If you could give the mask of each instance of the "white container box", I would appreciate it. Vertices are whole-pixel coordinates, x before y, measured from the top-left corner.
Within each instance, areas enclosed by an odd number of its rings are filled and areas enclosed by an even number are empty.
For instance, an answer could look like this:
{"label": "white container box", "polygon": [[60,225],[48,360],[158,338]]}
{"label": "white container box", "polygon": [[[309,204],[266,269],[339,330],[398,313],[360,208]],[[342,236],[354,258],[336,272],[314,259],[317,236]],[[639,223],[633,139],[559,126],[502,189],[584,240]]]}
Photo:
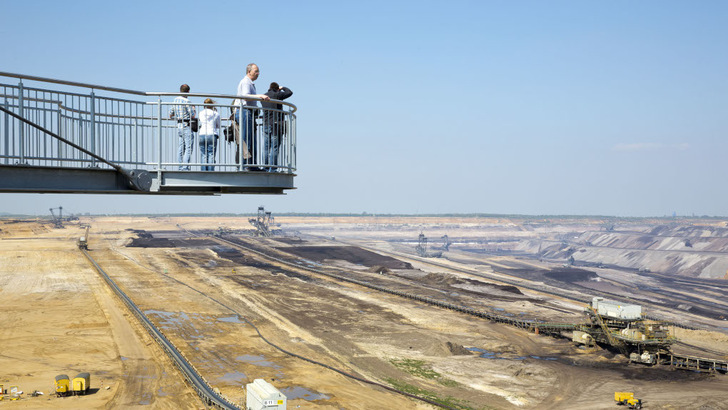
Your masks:
{"label": "white container box", "polygon": [[255,379],[252,383],[246,384],[246,410],[286,410],[286,396],[279,392],[274,386],[262,379]]}
{"label": "white container box", "polygon": [[626,320],[636,320],[641,318],[641,305],[635,305],[625,304],[615,301],[607,300],[601,297],[594,297],[592,301],[592,306],[600,316]]}

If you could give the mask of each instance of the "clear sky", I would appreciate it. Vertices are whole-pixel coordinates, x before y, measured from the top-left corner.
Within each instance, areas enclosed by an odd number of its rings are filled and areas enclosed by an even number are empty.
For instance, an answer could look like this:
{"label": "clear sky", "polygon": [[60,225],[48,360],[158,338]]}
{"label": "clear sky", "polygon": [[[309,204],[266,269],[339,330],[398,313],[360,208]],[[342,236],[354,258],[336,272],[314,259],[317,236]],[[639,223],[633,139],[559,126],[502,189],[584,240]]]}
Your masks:
{"label": "clear sky", "polygon": [[728,2],[720,0],[682,1],[653,0],[631,1],[336,1],[0,1],[0,70],[147,91],[177,91],[180,83],[190,83],[193,92],[234,93],[248,62],[260,65],[259,91],[273,80],[295,91],[290,101],[298,106],[298,189],[283,196],[224,195],[220,197],[184,197],[0,194],[0,212],[47,213],[50,206],[76,213],[254,212],[260,204],[272,212],[573,214],[631,216],[694,215],[728,216],[727,164],[728,148]]}

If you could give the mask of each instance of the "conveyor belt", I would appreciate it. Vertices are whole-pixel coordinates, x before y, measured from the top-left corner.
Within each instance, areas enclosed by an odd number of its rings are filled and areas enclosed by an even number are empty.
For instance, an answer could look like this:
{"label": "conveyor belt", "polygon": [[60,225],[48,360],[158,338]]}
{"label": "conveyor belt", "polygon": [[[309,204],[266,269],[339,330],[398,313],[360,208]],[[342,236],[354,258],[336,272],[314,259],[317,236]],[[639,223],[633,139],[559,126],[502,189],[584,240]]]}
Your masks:
{"label": "conveyor belt", "polygon": [[216,393],[213,389],[194,367],[182,354],[147,317],[136,305],[116,284],[89,254],[87,250],[81,248],[81,251],[109,286],[124,303],[162,348],[172,360],[192,387],[202,399],[207,406],[212,406],[223,409],[241,409],[218,393]]}
{"label": "conveyor belt", "polygon": [[508,324],[517,327],[534,331],[538,330],[539,333],[558,333],[562,331],[571,331],[579,328],[581,324],[544,322],[533,320],[516,319],[504,315],[500,315],[462,305],[458,305],[429,297],[412,294],[392,289],[386,287],[325,271],[307,266],[302,263],[294,263],[265,253],[247,246],[216,236],[214,238],[231,246],[239,248],[259,255],[267,259],[275,261],[283,264],[342,281],[358,285],[382,292],[391,294],[436,306],[487,319],[495,322]]}
{"label": "conveyor belt", "polygon": [[[539,333],[559,333],[563,331],[573,331],[581,328],[584,324],[562,323],[543,322],[535,320],[523,320],[495,314],[465,306],[454,304],[429,297],[412,294],[392,289],[378,285],[304,265],[302,261],[295,263],[270,255],[239,243],[215,236],[215,239],[234,247],[256,254],[273,261],[345,282],[351,283],[379,291],[418,301],[432,305],[452,310],[525,329]],[[728,368],[728,362],[721,360],[671,354],[658,355],[658,364],[668,365],[680,369],[706,371],[717,371],[724,374]],[[524,286],[521,282],[516,286]]]}

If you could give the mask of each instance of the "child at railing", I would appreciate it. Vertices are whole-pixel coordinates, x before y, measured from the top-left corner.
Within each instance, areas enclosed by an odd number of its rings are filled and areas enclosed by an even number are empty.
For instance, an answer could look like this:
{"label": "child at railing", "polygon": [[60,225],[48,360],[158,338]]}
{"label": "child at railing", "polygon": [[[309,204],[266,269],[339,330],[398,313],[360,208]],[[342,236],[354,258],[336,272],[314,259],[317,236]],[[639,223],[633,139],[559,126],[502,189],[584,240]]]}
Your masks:
{"label": "child at railing", "polygon": [[[200,163],[205,164],[214,164],[220,131],[220,116],[213,106],[216,102],[208,97],[204,102],[205,106],[199,115],[199,139],[198,141],[200,149]],[[214,166],[210,165],[202,165],[201,171],[214,171]]]}

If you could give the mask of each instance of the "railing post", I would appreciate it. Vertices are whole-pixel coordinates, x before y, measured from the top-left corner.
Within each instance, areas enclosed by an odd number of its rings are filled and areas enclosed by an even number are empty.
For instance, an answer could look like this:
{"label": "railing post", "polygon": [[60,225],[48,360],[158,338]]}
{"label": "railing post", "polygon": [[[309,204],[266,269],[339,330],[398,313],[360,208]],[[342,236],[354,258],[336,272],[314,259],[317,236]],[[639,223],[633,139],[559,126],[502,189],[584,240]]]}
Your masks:
{"label": "railing post", "polygon": [[293,113],[289,113],[290,147],[289,156],[289,168],[288,172],[293,173],[296,166],[296,157],[297,137],[296,122]]}
{"label": "railing post", "polygon": [[[239,137],[237,153],[238,155],[238,171],[243,171],[244,168],[243,161],[244,156],[243,151],[244,136],[243,131],[243,108],[243,99],[239,97],[238,114],[238,124],[237,122],[239,132],[238,133]],[[249,149],[251,147],[246,147]]]}
{"label": "railing post", "polygon": [[[65,133],[63,133],[62,108],[60,103],[56,106],[58,107],[57,111],[58,115],[58,125],[57,134],[62,137],[64,137]],[[58,166],[62,167],[64,164],[62,160],[65,156],[64,147],[61,141],[59,139],[57,142],[57,146]],[[60,102],[60,95],[57,96]]]}
{"label": "railing post", "polygon": [[162,142],[162,100],[161,95],[158,98],[158,163],[157,168],[161,179],[162,149],[163,151]]}
{"label": "railing post", "polygon": [[292,118],[291,120],[292,115],[289,110],[286,116],[286,123],[285,130],[287,135],[284,136],[286,141],[287,172],[290,173],[292,165],[292,157],[293,137],[294,133],[292,129]]}
{"label": "railing post", "polygon": [[[95,95],[92,89],[90,96],[90,151],[96,155],[96,149],[95,151],[96,143],[96,136],[95,105]],[[96,159],[92,157],[91,160],[91,167],[96,166]]]}
{"label": "railing post", "polygon": [[144,145],[142,145],[140,149],[139,144],[139,134],[138,119],[135,118],[132,129],[134,138],[133,139],[133,152],[136,153],[135,161],[143,163],[146,157],[146,153],[144,149]]}
{"label": "railing post", "polygon": [[[4,135],[5,136],[4,141],[4,149],[5,149],[4,153],[6,157],[5,160],[5,164],[10,164],[10,153],[9,142],[10,138],[9,127],[9,115],[6,113],[4,113],[4,126],[5,130]],[[6,96],[5,101],[5,109],[9,111],[9,102]]]}
{"label": "railing post", "polygon": [[[25,137],[24,139],[25,127],[25,123],[19,123],[19,163],[25,163],[25,149],[24,145]],[[18,115],[22,118],[24,118],[24,100],[23,96],[24,92],[22,78],[19,83],[18,93]]]}

